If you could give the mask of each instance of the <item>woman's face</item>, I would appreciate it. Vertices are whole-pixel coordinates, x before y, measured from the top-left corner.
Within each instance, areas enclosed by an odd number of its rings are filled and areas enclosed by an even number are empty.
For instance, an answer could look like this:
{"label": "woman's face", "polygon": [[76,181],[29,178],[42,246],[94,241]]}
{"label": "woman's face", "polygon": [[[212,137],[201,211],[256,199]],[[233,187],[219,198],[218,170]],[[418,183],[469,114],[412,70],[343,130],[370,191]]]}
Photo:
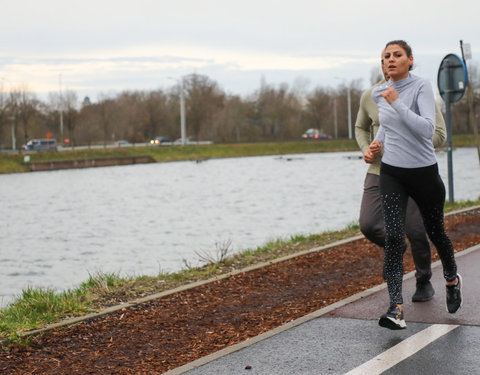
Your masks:
{"label": "woman's face", "polygon": [[408,57],[406,51],[399,45],[394,44],[387,46],[384,52],[383,60],[385,71],[391,78],[394,82],[408,77],[409,70],[413,63],[413,56]]}

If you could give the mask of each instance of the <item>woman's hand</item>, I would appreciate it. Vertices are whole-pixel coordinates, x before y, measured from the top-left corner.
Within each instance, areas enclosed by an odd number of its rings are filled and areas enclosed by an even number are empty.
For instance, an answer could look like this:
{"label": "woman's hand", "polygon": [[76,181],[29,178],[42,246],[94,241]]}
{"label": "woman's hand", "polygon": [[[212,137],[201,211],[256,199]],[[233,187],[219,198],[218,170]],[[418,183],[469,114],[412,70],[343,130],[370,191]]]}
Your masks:
{"label": "woman's hand", "polygon": [[385,98],[388,103],[391,104],[397,99],[398,99],[399,95],[395,88],[391,87],[387,87],[384,91],[380,93],[381,96]]}
{"label": "woman's hand", "polygon": [[365,162],[370,164],[374,162],[375,156],[371,151],[370,149],[367,149],[364,154],[363,157],[363,158]]}
{"label": "woman's hand", "polygon": [[373,163],[376,155],[380,155],[381,153],[381,145],[380,141],[376,140],[374,140],[370,145],[368,149],[364,152],[364,161],[367,163]]}

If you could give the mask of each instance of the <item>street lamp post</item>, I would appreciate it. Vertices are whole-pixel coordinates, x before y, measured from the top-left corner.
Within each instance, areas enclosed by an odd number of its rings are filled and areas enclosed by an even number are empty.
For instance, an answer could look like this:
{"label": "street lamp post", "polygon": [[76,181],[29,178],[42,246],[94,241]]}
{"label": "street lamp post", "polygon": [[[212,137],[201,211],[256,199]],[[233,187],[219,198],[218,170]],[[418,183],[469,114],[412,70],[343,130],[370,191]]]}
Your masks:
{"label": "street lamp post", "polygon": [[182,145],[185,145],[186,141],[186,122],[185,107],[184,86],[183,81],[183,77],[179,79],[172,77],[167,77],[170,79],[177,80],[175,81],[179,82],[180,88],[180,113],[181,141]]}
{"label": "street lamp post", "polygon": [[347,93],[348,119],[348,133],[349,139],[352,139],[352,128],[351,109],[351,93],[350,86],[348,86],[347,89]]}
{"label": "street lamp post", "polygon": [[338,137],[338,131],[337,114],[337,98],[334,98],[333,102],[334,112],[334,138],[337,139]]}
{"label": "street lamp post", "polygon": [[183,82],[183,78],[181,79],[180,92],[180,114],[181,120],[181,133],[182,145],[185,145],[186,139],[186,125],[185,106],[184,87]]}
{"label": "street lamp post", "polygon": [[[347,86],[347,111],[348,131],[348,135],[349,139],[352,139],[353,134],[352,133],[352,127],[351,108],[351,90],[350,85]],[[335,79],[339,79],[343,81],[344,85],[345,83],[345,79],[338,77],[334,77]]]}
{"label": "street lamp post", "polygon": [[12,116],[10,117],[11,123],[11,130],[12,146],[12,150],[16,150],[16,143],[15,126],[15,120],[14,116]]}
{"label": "street lamp post", "polygon": [[64,139],[63,132],[64,128],[63,130],[64,125],[63,122],[63,100],[62,89],[61,74],[59,74],[59,98],[60,104],[59,102],[60,122],[60,130],[62,145]]}

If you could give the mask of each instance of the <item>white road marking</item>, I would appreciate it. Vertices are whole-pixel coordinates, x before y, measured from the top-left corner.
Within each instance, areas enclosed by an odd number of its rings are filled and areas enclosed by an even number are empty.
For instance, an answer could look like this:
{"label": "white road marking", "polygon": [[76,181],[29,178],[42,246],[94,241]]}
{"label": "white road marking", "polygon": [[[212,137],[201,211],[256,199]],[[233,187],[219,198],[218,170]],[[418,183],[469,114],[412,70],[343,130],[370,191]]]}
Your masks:
{"label": "white road marking", "polygon": [[435,324],[409,337],[386,351],[345,374],[346,375],[373,375],[380,374],[421,350],[428,345],[442,336],[459,327],[459,325]]}

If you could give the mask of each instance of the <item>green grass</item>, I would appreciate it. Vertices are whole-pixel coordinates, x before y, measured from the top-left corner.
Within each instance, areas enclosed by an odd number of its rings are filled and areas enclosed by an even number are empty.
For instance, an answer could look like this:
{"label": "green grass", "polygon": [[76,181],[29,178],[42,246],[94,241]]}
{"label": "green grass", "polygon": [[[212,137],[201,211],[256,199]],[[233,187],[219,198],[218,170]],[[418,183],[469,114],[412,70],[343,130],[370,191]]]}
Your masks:
{"label": "green grass", "polygon": [[[87,159],[149,155],[157,162],[179,161],[186,160],[198,160],[214,158],[223,158],[249,156],[276,155],[346,151],[359,151],[356,140],[342,139],[334,140],[310,141],[280,142],[240,143],[226,144],[169,146],[150,146],[77,150],[71,150],[59,152],[39,152],[30,154],[30,162],[54,161]],[[28,164],[24,162],[24,154],[9,154],[1,153],[0,158],[0,173],[26,172],[30,170]],[[453,143],[455,147],[474,146],[474,136],[465,135],[454,136]]]}
{"label": "green grass", "polygon": [[446,213],[462,209],[463,208],[471,207],[475,206],[480,205],[480,197],[476,200],[457,201],[451,202],[445,202],[445,211]]}
{"label": "green grass", "polygon": [[14,301],[6,308],[0,310],[0,337],[7,338],[10,342],[19,339],[19,332],[29,330],[71,315],[78,315],[88,311],[88,302],[86,301],[84,289],[79,288],[62,292],[58,292],[52,289],[40,289],[28,287],[22,291],[21,296]]}
{"label": "green grass", "polygon": [[100,290],[108,291],[109,289],[117,287],[121,283],[125,282],[125,279],[121,277],[118,273],[109,273],[103,274],[99,272],[93,275],[89,275],[89,279],[81,284],[81,289],[85,289]]}
{"label": "green grass", "polygon": [[453,138],[452,143],[454,147],[475,147],[480,146],[476,143],[479,142],[479,139],[476,139],[474,135],[464,134],[466,135],[454,135]]}
{"label": "green grass", "polygon": [[[175,273],[161,273],[155,276],[123,277],[116,273],[90,275],[89,279],[76,288],[60,292],[51,289],[27,288],[11,303],[6,307],[0,310],[0,338],[5,348],[10,343],[20,344],[28,342],[21,333],[40,327],[68,317],[79,316],[94,311],[99,311],[106,307],[167,290],[196,281],[203,280],[256,264],[269,261],[316,247],[325,245],[360,234],[359,227],[355,222],[343,230],[307,235],[300,234],[281,239],[274,240],[254,249],[247,249],[239,253],[227,256],[222,260],[206,264],[200,267],[187,267]],[[446,212],[480,205],[480,197],[475,201],[462,201],[451,204],[447,203],[445,208]]]}

